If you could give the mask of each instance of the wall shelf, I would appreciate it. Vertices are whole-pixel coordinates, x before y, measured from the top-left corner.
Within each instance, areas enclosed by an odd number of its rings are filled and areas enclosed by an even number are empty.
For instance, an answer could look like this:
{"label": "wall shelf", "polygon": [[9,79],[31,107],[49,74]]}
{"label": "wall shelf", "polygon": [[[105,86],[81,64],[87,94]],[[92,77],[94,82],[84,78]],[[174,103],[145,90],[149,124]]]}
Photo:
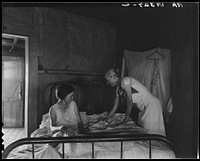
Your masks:
{"label": "wall shelf", "polygon": [[104,73],[96,72],[92,72],[80,71],[66,70],[68,71],[64,70],[59,70],[55,69],[57,70],[38,70],[38,74],[63,74],[78,75],[84,75],[99,76],[104,76]]}

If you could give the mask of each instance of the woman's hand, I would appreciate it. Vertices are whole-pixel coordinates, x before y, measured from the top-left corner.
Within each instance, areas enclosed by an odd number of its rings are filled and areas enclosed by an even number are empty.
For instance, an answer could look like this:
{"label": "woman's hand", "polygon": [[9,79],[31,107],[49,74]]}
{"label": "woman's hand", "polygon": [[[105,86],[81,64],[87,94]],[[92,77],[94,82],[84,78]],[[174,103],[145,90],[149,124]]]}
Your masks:
{"label": "woman's hand", "polygon": [[[53,135],[51,136],[54,137],[63,137],[63,132],[56,130],[58,131],[55,130]],[[59,143],[50,143],[48,144],[55,148],[56,147],[57,147]]]}
{"label": "woman's hand", "polygon": [[62,137],[63,136],[63,132],[62,131],[58,131],[56,132],[51,136],[54,137]]}
{"label": "woman's hand", "polygon": [[87,127],[85,128],[83,124],[82,123],[78,123],[79,132],[82,134],[84,134],[88,132]]}
{"label": "woman's hand", "polygon": [[122,124],[126,124],[129,120],[129,116],[126,116],[122,123]]}

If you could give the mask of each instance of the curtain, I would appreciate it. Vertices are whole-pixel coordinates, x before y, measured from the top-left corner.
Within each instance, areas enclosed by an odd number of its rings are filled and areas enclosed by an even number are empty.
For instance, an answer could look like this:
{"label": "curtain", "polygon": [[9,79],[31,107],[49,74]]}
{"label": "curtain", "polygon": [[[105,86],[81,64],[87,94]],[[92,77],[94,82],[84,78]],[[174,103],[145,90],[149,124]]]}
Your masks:
{"label": "curtain", "polygon": [[133,77],[139,81],[145,86],[146,86],[149,91],[161,101],[163,110],[164,118],[165,122],[169,122],[169,117],[172,111],[173,107],[172,100],[170,92],[171,69],[171,54],[169,49],[162,49],[160,47],[158,51],[162,57],[162,59],[147,59],[148,56],[152,54],[156,51],[156,49],[152,49],[144,52],[138,52],[125,50],[124,52],[123,65],[122,65],[125,71],[121,72],[127,74],[123,76],[129,76]]}

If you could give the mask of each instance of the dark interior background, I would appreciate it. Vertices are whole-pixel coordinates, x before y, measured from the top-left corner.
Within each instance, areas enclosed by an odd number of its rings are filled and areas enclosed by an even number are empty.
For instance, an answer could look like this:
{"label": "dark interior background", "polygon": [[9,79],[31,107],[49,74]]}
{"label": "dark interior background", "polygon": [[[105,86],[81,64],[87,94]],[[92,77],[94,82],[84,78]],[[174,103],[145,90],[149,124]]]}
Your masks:
{"label": "dark interior background", "polygon": [[[184,7],[172,7],[172,3],[164,3],[164,7],[134,7],[130,5],[129,7],[122,7],[121,3],[86,3],[81,3],[74,4],[70,3],[64,4],[50,4],[28,4],[24,5],[14,4],[4,4],[2,9],[6,10],[6,7],[49,7],[55,10],[74,13],[80,15],[100,20],[114,24],[116,30],[115,55],[115,66],[120,67],[122,64],[123,50],[144,51],[157,47],[157,46],[171,50],[171,85],[172,99],[174,108],[170,122],[166,124],[167,136],[170,141],[174,144],[177,150],[178,157],[183,158],[195,158],[197,154],[197,147],[199,124],[198,87],[198,51],[198,27],[198,11],[199,7],[197,3],[182,3]],[[38,102],[42,101],[44,96],[40,96],[42,91],[45,95],[43,88],[52,82],[52,75],[45,77],[43,72],[38,70],[38,61],[37,56],[31,51],[35,50],[33,44],[30,44],[31,59],[34,60],[30,65],[30,77],[33,78],[30,83],[30,107],[31,111],[37,111],[36,115],[30,115],[30,120],[35,117],[37,120],[30,123],[29,133],[34,130],[39,123],[42,115],[46,112],[47,108],[41,109],[43,104],[38,103],[40,108],[36,110],[34,106],[39,106],[31,99],[36,97]],[[24,23],[17,22],[17,24],[10,20],[8,14],[3,15],[3,32],[8,33],[13,33],[25,35],[31,35],[29,39],[34,41],[36,30],[28,23],[32,20],[27,20],[27,24],[21,25]],[[59,75],[53,79],[53,82],[67,79],[70,80],[76,80],[77,78],[81,80],[103,80],[103,75],[86,75],[84,78],[79,76],[70,75],[70,77]],[[42,86],[40,81],[45,78],[45,85],[42,81]]]}

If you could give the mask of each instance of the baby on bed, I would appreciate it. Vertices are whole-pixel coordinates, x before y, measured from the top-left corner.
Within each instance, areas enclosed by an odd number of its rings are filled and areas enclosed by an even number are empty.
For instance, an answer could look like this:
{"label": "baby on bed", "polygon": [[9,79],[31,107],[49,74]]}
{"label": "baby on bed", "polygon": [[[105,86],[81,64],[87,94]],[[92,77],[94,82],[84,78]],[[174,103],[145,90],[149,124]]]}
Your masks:
{"label": "baby on bed", "polygon": [[81,117],[76,103],[73,99],[74,95],[74,89],[72,86],[64,84],[60,84],[56,89],[55,93],[58,100],[57,104],[56,102],[51,108],[50,106],[49,115],[50,127],[52,132],[58,134],[58,136],[62,136],[65,134],[69,136],[73,136],[78,134],[79,133],[84,133],[85,131]]}

